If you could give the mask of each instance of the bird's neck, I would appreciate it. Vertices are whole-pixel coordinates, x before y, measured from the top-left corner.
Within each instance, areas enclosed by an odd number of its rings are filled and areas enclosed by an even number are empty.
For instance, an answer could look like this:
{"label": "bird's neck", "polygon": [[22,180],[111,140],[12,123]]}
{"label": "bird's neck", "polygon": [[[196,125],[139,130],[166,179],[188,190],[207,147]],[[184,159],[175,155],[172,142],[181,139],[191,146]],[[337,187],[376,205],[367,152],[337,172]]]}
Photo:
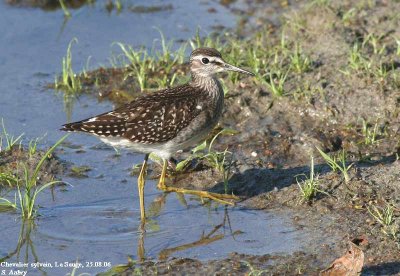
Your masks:
{"label": "bird's neck", "polygon": [[217,78],[213,75],[209,75],[205,76],[204,75],[192,74],[192,78],[190,82],[191,86],[199,88],[204,91],[214,95],[222,93],[223,94],[222,86],[221,85]]}

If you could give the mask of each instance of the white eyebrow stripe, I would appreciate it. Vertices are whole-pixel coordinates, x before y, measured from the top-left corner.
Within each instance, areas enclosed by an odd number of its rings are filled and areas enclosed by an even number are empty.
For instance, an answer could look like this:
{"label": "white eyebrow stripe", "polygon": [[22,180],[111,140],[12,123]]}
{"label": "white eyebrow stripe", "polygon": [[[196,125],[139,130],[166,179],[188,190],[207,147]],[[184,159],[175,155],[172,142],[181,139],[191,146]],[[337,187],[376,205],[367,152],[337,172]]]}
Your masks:
{"label": "white eyebrow stripe", "polygon": [[224,62],[221,58],[217,57],[213,57],[202,55],[198,55],[200,56],[196,56],[192,59],[195,60],[199,60],[200,62],[203,58],[207,58],[211,61],[209,62],[213,62],[224,63]]}
{"label": "white eyebrow stripe", "polygon": [[204,58],[206,56],[200,55],[198,56],[193,57],[193,60],[197,60],[201,61],[203,57]]}

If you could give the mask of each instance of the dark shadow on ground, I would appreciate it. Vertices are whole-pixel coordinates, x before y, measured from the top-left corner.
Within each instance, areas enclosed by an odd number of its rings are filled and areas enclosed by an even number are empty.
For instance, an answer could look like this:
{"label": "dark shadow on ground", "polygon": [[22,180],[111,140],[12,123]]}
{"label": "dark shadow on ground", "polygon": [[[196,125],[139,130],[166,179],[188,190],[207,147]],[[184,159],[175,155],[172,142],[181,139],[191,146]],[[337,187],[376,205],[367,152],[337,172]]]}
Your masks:
{"label": "dark shadow on ground", "polygon": [[[297,183],[296,182],[296,177],[299,181],[309,177],[310,173],[310,166],[299,166],[299,167],[279,169],[255,168],[248,169],[243,172],[235,173],[229,180],[229,189],[236,195],[246,198],[252,197],[275,190],[279,190]],[[354,176],[354,168],[360,169],[382,165],[386,165],[396,161],[396,155],[389,155],[391,156],[384,157],[378,160],[368,161],[354,162],[353,169],[350,173],[350,175]],[[322,177],[331,171],[330,167],[325,164],[319,164],[314,166],[315,173]],[[220,182],[210,189],[210,191],[218,193],[224,193],[225,189],[224,182]]]}
{"label": "dark shadow on ground", "polygon": [[355,161],[355,166],[359,168],[363,168],[372,167],[379,165],[387,165],[396,161],[397,159],[395,154],[392,155],[387,156],[383,156],[380,160],[367,160],[356,162]]}
{"label": "dark shadow on ground", "polygon": [[[281,169],[253,168],[246,170],[243,172],[234,174],[229,180],[229,187],[235,195],[248,198],[277,189],[281,189],[290,186],[296,182],[296,176],[309,175],[310,169],[308,166],[302,166],[300,167]],[[220,182],[211,189],[212,192],[223,193],[225,187],[223,182]],[[328,172],[323,164],[322,166],[319,165],[314,168],[321,174],[324,174]]]}
{"label": "dark shadow on ground", "polygon": [[384,263],[377,265],[364,267],[362,271],[362,275],[396,275],[400,273],[400,261],[395,261],[393,262]]}

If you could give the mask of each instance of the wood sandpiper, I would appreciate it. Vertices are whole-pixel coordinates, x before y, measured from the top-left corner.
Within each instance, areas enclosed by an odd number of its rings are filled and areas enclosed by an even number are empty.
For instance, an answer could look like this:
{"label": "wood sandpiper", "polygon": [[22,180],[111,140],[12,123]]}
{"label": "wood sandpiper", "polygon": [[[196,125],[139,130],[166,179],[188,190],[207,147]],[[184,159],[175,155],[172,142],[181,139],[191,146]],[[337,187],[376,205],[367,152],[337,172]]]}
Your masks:
{"label": "wood sandpiper", "polygon": [[154,153],[163,159],[162,172],[157,187],[166,192],[174,192],[191,194],[217,201],[224,204],[232,204],[231,200],[239,199],[235,195],[213,193],[205,191],[191,190],[166,186],[165,181],[167,166],[167,161],[177,151],[186,149],[204,140],[217,123],[221,116],[224,103],[224,94],[220,83],[216,77],[216,72],[233,71],[250,75],[255,75],[250,72],[231,65],[224,61],[220,53],[216,49],[203,47],[195,50],[190,55],[190,64],[191,80],[183,85],[146,94],[127,104],[110,112],[105,113],[80,121],[63,125],[62,131],[75,131],[84,132],[98,136],[102,141],[114,147],[127,148],[135,152],[144,153],[145,157],[138,178],[138,185],[142,224],[145,220],[144,195],[145,176],[147,169],[147,161],[150,153]]}

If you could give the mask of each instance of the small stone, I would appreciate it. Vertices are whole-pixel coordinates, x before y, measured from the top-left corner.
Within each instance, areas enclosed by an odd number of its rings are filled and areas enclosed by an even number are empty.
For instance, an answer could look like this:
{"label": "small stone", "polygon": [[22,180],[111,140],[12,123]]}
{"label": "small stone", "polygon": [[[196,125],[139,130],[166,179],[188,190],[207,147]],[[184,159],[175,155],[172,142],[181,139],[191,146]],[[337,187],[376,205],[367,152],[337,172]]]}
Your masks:
{"label": "small stone", "polygon": [[257,153],[253,151],[251,154],[252,157],[257,157]]}

